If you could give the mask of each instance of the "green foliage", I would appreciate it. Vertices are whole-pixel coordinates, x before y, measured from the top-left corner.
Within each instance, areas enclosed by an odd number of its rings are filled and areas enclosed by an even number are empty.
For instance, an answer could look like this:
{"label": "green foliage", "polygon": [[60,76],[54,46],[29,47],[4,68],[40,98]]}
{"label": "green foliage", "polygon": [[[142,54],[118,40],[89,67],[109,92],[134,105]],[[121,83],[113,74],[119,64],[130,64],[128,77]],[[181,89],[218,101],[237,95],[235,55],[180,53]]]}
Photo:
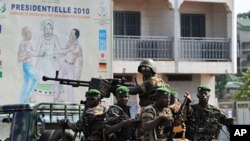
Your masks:
{"label": "green foliage", "polygon": [[220,101],[223,100],[225,100],[225,98],[230,98],[228,97],[229,96],[225,97],[225,94],[231,93],[231,92],[227,90],[232,89],[237,89],[237,86],[238,88],[240,84],[241,86],[241,82],[239,82],[239,79],[237,75],[231,74],[220,74],[222,75],[218,75],[215,77],[216,85],[215,84],[216,95]]}
{"label": "green foliage", "polygon": [[216,95],[218,98],[219,99],[223,99],[223,95],[225,91],[225,86],[227,82],[227,75],[225,74],[221,75],[219,75],[215,77],[216,84],[215,87],[216,91]]}
{"label": "green foliage", "polygon": [[248,19],[250,19],[250,10],[249,12],[243,13],[239,13],[237,16],[237,18]]}
{"label": "green foliage", "polygon": [[250,100],[250,68],[248,68],[246,72],[242,73],[242,76],[240,78],[240,82],[241,82],[244,84],[240,87],[240,91],[233,96],[233,99],[238,100]]}

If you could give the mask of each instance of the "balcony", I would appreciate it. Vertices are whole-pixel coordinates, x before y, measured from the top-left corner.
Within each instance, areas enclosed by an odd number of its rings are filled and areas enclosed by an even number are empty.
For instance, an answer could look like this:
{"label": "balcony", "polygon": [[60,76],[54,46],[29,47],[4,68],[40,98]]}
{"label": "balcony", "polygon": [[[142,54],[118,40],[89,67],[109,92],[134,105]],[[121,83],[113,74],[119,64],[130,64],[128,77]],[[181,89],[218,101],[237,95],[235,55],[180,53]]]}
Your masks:
{"label": "balcony", "polygon": [[144,58],[152,58],[152,59],[161,61],[164,60],[173,60],[173,38],[164,37],[160,36],[149,36],[151,37],[143,36],[114,36],[114,60],[124,60],[128,61],[129,60],[131,61],[140,60]]}
{"label": "balcony", "polygon": [[188,37],[182,37],[178,42],[178,50],[174,50],[173,38],[152,36],[148,37],[142,36],[114,36],[114,60],[120,60],[133,61],[140,60],[144,58],[151,58],[158,61],[174,61],[174,51],[177,51],[178,56],[177,57],[179,61],[231,61],[231,40],[227,38],[210,38]]}
{"label": "balcony", "polygon": [[198,37],[183,37],[179,39],[178,58],[179,60],[198,61],[230,61],[231,59],[231,43],[230,39],[226,38],[210,38],[206,37],[202,38]]}

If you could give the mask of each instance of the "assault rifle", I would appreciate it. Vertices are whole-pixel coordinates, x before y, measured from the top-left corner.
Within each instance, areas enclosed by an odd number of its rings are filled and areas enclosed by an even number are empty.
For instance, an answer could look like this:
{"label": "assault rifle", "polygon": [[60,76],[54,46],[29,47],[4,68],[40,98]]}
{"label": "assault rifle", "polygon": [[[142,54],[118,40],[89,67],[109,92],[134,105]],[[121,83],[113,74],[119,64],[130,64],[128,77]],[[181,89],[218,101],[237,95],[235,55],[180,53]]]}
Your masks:
{"label": "assault rifle", "polygon": [[186,127],[185,123],[186,117],[187,112],[186,114],[186,107],[185,109],[186,105],[191,101],[188,98],[188,97],[190,94],[186,91],[185,93],[187,94],[183,96],[185,97],[185,98],[183,102],[180,107],[180,108],[174,115],[174,123],[175,121],[173,129],[173,131],[171,132],[178,133],[182,132],[182,137],[181,137],[184,141],[185,137]]}
{"label": "assault rifle", "polygon": [[115,93],[115,89],[116,89],[118,85],[129,86],[133,86],[133,84],[124,83],[126,82],[126,80],[123,76],[120,80],[120,78],[100,79],[102,78],[91,78],[91,80],[90,81],[74,80],[70,79],[58,78],[58,76],[59,72],[57,70],[56,73],[55,78],[52,78],[45,76],[42,77],[43,81],[57,81],[60,83],[58,84],[66,85],[70,85],[73,87],[77,87],[81,86],[83,87],[87,87],[90,89],[96,89],[100,91],[102,95],[102,98],[106,98],[110,97],[110,93]]}
{"label": "assault rifle", "polygon": [[[188,97],[190,94],[186,91],[185,93],[187,94],[183,96],[185,97],[183,102],[180,107],[180,108],[176,114],[178,117],[185,118],[186,114],[185,107],[188,103],[189,102],[191,101],[188,99]],[[183,118],[182,120],[184,120]]]}

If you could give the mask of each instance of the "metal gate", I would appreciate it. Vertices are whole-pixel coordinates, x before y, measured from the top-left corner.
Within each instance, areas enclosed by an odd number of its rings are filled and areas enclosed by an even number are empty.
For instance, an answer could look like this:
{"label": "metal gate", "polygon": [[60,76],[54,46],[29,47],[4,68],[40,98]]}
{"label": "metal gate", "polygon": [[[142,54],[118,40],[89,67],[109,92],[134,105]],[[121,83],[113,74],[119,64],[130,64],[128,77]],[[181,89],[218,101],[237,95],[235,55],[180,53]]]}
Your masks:
{"label": "metal gate", "polygon": [[237,102],[236,103],[236,124],[241,124],[239,125],[246,124],[244,125],[250,124],[250,101],[239,101]]}

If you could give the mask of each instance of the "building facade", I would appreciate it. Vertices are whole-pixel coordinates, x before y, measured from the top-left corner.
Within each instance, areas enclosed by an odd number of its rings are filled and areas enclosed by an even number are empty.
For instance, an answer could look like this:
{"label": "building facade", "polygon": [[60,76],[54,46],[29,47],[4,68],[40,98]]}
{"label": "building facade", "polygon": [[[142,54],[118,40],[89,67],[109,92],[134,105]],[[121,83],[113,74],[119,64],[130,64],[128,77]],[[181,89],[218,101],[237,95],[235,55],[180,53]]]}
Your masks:
{"label": "building facade", "polygon": [[238,67],[238,71],[236,71],[240,73],[246,71],[247,68],[250,67],[250,19],[237,19],[237,41],[238,45],[237,58],[238,64],[237,62]]}
{"label": "building facade", "polygon": [[[142,80],[141,75],[137,72],[137,68],[140,62],[143,58],[152,58],[156,63],[157,71],[171,87],[179,93],[180,100],[182,100],[186,90],[192,94],[193,102],[197,102],[196,93],[196,89],[198,85],[208,85],[211,89],[210,103],[217,106],[217,100],[215,96],[215,75],[229,73],[236,73],[237,69],[236,60],[236,21],[234,11],[234,0],[113,0],[113,69],[114,77],[120,77],[123,75],[131,81],[136,81],[140,84]],[[139,100],[136,97],[132,97],[132,104]]]}

